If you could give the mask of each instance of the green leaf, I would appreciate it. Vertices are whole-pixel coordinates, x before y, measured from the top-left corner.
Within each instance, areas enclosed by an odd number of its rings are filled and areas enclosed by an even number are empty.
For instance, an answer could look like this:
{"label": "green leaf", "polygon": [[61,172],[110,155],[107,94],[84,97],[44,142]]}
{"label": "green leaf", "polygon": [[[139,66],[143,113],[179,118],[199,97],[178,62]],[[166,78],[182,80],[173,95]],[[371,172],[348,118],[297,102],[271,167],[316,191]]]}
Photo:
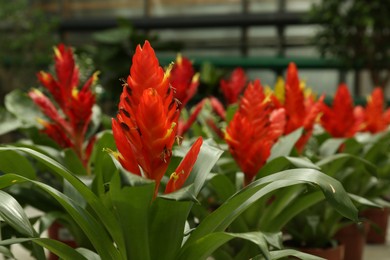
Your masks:
{"label": "green leaf", "polygon": [[97,139],[94,145],[92,153],[89,164],[95,176],[92,186],[92,189],[100,196],[105,195],[105,184],[109,182],[114,174],[118,174],[118,170],[113,161],[113,160],[107,150],[116,150],[115,140],[114,139],[111,131],[104,131],[97,134]]}
{"label": "green leaf", "polygon": [[[354,160],[354,161],[362,163],[369,173],[373,175],[376,175],[377,169],[377,167],[373,164],[365,159],[355,155],[349,154],[340,153],[338,154],[332,155],[325,158],[317,162],[316,165],[322,168],[320,169],[323,169],[327,164],[331,165],[335,163],[335,161],[342,160]],[[329,173],[327,172],[327,174],[331,174]]]}
{"label": "green leaf", "polygon": [[321,189],[329,203],[342,215],[354,221],[358,221],[357,210],[349,198],[341,184],[336,180],[314,169],[292,169],[273,174],[255,181],[234,195],[216,210],[204,219],[196,229],[192,233],[186,243],[186,245],[191,243],[210,233],[225,230],[229,225],[233,221],[245,210],[260,198],[269,193],[281,188],[304,183],[314,185]]}
{"label": "green leaf", "polygon": [[[176,257],[183,241],[185,227],[185,223],[188,217],[191,207],[193,203],[188,201],[179,201],[167,200],[159,197],[153,202],[150,214],[151,218],[150,229],[150,245],[151,259],[171,260]],[[164,240],[164,244],[160,242]]]}
{"label": "green leaf", "polygon": [[[295,250],[291,249],[284,249],[286,250],[281,250],[271,251],[270,253],[271,259],[278,259],[285,258],[291,256],[304,260],[326,260],[326,259],[312,255]],[[254,260],[259,260],[264,259],[262,255],[260,255],[253,258],[251,259]]]}
{"label": "green leaf", "polygon": [[77,248],[76,251],[78,252],[86,258],[86,259],[91,260],[101,260],[100,256],[94,252],[88,249],[84,248]]}
{"label": "green leaf", "polygon": [[348,194],[351,199],[362,205],[372,207],[382,208],[382,206],[373,201],[367,199],[363,197],[359,196],[358,195],[349,193],[350,194]]}
{"label": "green leaf", "polygon": [[22,234],[32,237],[36,236],[36,233],[29,221],[29,220],[23,209],[17,201],[10,195],[0,190],[0,215],[3,220],[10,225],[16,230]]}
{"label": "green leaf", "polygon": [[64,166],[66,166],[70,171],[76,175],[87,175],[87,172],[83,164],[80,159],[77,155],[73,149],[68,148],[63,150]]}
{"label": "green leaf", "polygon": [[67,245],[59,241],[46,238],[12,238],[14,239],[9,239],[1,241],[0,240],[0,245],[8,245],[17,244],[30,241],[46,248],[58,256],[62,259],[84,259],[88,260],[84,256],[74,249]]}
{"label": "green leaf", "polygon": [[[13,174],[7,174],[0,177],[0,189],[17,183],[30,182],[34,184],[52,196],[56,200],[59,202],[85,233],[95,248],[101,256],[105,259],[121,259],[119,253],[112,243],[112,239],[111,239],[103,225],[96,220],[90,213],[71,200],[60,192],[53,188],[45,184],[35,181],[30,180],[21,176]],[[88,189],[87,187],[84,188]]]}
{"label": "green leaf", "polygon": [[35,104],[27,95],[27,94],[18,89],[13,91],[6,95],[5,100],[4,99],[6,109],[19,119],[22,123],[24,127],[40,127],[39,123],[37,122],[37,118],[41,118],[44,117],[40,110]]}
{"label": "green leaf", "polygon": [[89,206],[94,212],[99,219],[100,223],[105,226],[108,231],[119,249],[124,248],[124,243],[121,229],[120,229],[114,216],[110,210],[106,208],[96,195],[77,178],[67,169],[60,164],[49,157],[43,154],[38,152],[31,149],[18,147],[0,147],[0,151],[5,150],[10,150],[21,151],[26,153],[33,157],[44,164],[56,174],[62,177],[68,181],[82,196],[87,202]]}
{"label": "green leaf", "polygon": [[10,173],[10,172],[19,174],[20,175],[30,179],[36,179],[36,175],[34,167],[33,167],[28,159],[20,154],[20,153],[13,151],[0,151],[1,156],[0,157],[0,173]]}
{"label": "green leaf", "polygon": [[4,256],[5,257],[12,259],[15,259],[15,257],[10,250],[10,249],[4,246],[0,246],[0,254]]}
{"label": "green leaf", "polygon": [[[113,211],[120,223],[126,246],[127,259],[151,259],[149,245],[148,225],[150,208],[154,195],[155,183],[151,182],[140,185],[133,186],[123,185],[120,175],[116,175],[110,183],[110,196],[113,206]],[[121,173],[124,174],[131,175],[127,173]],[[170,241],[166,241],[163,243],[167,243]]]}
{"label": "green leaf", "polygon": [[207,177],[213,167],[218,160],[221,155],[222,155],[223,151],[208,144],[207,142],[212,140],[207,140],[203,142],[203,143],[200,149],[197,160],[187,180],[186,179],[185,185],[194,183],[194,189],[195,197],[199,193],[202,188]]}
{"label": "green leaf", "polygon": [[262,177],[267,176],[274,173],[291,168],[308,168],[315,169],[319,170],[321,168],[306,158],[302,158],[286,156],[281,156],[269,161],[262,167],[257,175],[258,176]]}
{"label": "green leaf", "polygon": [[324,157],[329,156],[334,154],[339,150],[340,146],[344,143],[346,139],[344,138],[329,138],[331,139],[327,139],[320,147],[319,150],[320,156]]}
{"label": "green leaf", "polygon": [[181,253],[177,259],[185,259],[190,260],[205,259],[215,251],[219,247],[234,238],[238,238],[247,240],[259,246],[259,249],[265,257],[267,259],[271,259],[268,249],[268,245],[263,233],[259,232],[235,233],[218,232],[214,233],[208,234],[203,237],[199,239],[194,243],[184,249]]}
{"label": "green leaf", "polygon": [[278,157],[282,156],[286,156],[290,155],[296,143],[302,135],[303,130],[304,129],[300,128],[296,130],[287,135],[280,138],[277,143],[273,146],[271,150],[271,154],[268,159],[267,162],[268,162]]}
{"label": "green leaf", "polygon": [[0,108],[0,135],[2,135],[12,131],[16,130],[22,126],[21,122],[15,116],[9,112],[2,108]]}

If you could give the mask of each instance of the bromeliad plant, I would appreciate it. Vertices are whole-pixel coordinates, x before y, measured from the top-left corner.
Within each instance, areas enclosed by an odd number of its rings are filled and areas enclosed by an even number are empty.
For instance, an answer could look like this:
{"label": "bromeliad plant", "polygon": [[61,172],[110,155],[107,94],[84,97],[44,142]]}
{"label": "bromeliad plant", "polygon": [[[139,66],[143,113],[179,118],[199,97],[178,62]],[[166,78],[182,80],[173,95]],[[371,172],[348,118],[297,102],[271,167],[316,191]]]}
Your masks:
{"label": "bromeliad plant", "polygon": [[[112,120],[113,134],[118,151],[110,151],[113,160],[107,160],[108,154],[101,151],[91,156],[101,159],[96,160],[94,182],[91,190],[64,166],[42,153],[27,148],[10,146],[0,147],[1,155],[14,152],[27,154],[51,169],[53,173],[64,178],[73,190],[72,196],[68,196],[45,184],[22,175],[13,173],[13,168],[8,169],[6,174],[0,176],[0,188],[29,184],[41,190],[60,204],[89,241],[88,248],[73,249],[58,241],[39,237],[39,233],[34,229],[17,201],[5,191],[0,191],[0,214],[3,220],[17,230],[23,238],[15,238],[1,241],[0,245],[6,245],[25,242],[32,242],[34,246],[34,256],[38,259],[45,259],[41,246],[45,247],[64,259],[203,259],[212,254],[217,248],[234,238],[250,241],[256,248],[250,252],[252,257],[271,259],[277,259],[292,255],[306,259],[318,259],[311,256],[291,250],[283,250],[279,241],[280,224],[273,226],[272,233],[264,233],[259,229],[234,229],[240,215],[260,199],[266,199],[280,189],[308,184],[313,190],[317,201],[327,198],[345,217],[357,220],[357,213],[339,182],[314,169],[285,170],[253,181],[240,191],[231,193],[222,205],[202,219],[198,225],[194,225],[195,221],[190,215],[190,211],[207,178],[211,170],[222,152],[201,139],[195,141],[180,163],[177,155],[184,152],[173,147],[176,137],[178,114],[178,104],[173,98],[173,92],[168,81],[169,69],[166,73],[161,68],[150,44],[146,41],[143,47],[137,47],[128,79],[124,85],[116,118]],[[266,119],[277,117],[267,113]],[[103,138],[96,145],[101,146]],[[267,222],[272,223],[272,217]],[[273,213],[278,215],[280,211]]]}
{"label": "bromeliad plant", "polygon": [[36,89],[31,90],[28,94],[33,101],[50,121],[40,118],[36,119],[43,125],[43,132],[56,142],[62,148],[71,148],[76,154],[85,167],[87,167],[88,162],[96,136],[87,136],[87,131],[92,119],[92,110],[96,100],[96,96],[92,89],[97,80],[98,72],[95,72],[84,84],[79,90],[80,73],[75,61],[72,49],[60,43],[54,50],[55,56],[55,67],[56,77],[44,71],[39,72],[37,76],[40,82],[46,89],[54,100],[55,104],[44,94],[40,90]]}

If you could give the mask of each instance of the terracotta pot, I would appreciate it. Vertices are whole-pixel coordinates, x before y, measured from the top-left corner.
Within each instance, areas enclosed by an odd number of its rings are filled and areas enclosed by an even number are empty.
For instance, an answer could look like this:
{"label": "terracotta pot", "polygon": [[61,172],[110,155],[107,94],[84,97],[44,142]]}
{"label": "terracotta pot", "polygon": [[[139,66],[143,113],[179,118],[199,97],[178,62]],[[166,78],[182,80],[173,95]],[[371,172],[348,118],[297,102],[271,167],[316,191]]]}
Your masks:
{"label": "terracotta pot", "polygon": [[[66,244],[74,248],[78,247],[72,235],[69,230],[60,223],[56,221],[48,228],[48,236],[49,238],[57,240]],[[49,255],[48,259],[51,260],[55,260],[59,259],[58,256],[50,252]]]}
{"label": "terracotta pot", "polygon": [[363,222],[361,225],[353,224],[348,225],[339,230],[335,236],[338,241],[345,246],[344,260],[363,260],[363,252],[365,244],[366,239],[366,235],[369,229],[369,225],[368,222]]}
{"label": "terracotta pot", "polygon": [[322,248],[300,248],[299,251],[317,256],[329,260],[343,260],[344,258],[344,245],[338,245],[340,246],[329,248],[324,249]]}
{"label": "terracotta pot", "polygon": [[371,208],[364,211],[363,211],[361,215],[366,218],[371,225],[371,227],[367,235],[367,243],[376,244],[384,244],[386,243],[386,239],[388,224],[390,210],[387,208],[379,209],[381,208]]}

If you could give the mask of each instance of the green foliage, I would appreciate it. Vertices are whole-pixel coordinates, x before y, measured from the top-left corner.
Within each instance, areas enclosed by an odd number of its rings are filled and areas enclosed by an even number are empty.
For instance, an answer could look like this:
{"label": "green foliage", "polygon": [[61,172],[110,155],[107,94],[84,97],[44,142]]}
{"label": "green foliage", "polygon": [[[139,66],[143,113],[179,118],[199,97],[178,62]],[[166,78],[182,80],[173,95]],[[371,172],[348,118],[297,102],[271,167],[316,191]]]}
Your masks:
{"label": "green foliage", "polygon": [[33,7],[30,1],[24,0],[9,1],[5,0],[0,0],[0,32],[1,36],[0,47],[0,105],[3,100],[3,96],[8,92],[16,88],[28,88],[35,83],[35,74],[40,68],[45,67],[49,64],[50,58],[48,54],[55,41],[53,32],[57,23],[54,18],[49,18],[40,9]]}
{"label": "green foliage", "polygon": [[[390,33],[388,29],[390,26],[390,2],[379,0],[368,1],[362,0],[342,1],[336,0],[326,0],[317,5],[313,6],[309,16],[310,20],[321,24],[321,29],[315,37],[314,42],[318,47],[322,55],[335,57],[341,60],[347,67],[362,66],[370,70],[373,84],[384,87],[390,78],[389,64],[390,52],[390,47],[388,43],[390,40]],[[382,68],[386,74],[381,75]]]}

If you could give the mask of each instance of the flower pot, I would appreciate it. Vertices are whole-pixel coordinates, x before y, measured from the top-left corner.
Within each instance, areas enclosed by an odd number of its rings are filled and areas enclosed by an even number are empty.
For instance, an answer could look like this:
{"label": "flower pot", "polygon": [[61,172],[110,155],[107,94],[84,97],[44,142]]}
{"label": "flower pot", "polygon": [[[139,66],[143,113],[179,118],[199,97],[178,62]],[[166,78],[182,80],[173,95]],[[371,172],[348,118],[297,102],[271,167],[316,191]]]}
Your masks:
{"label": "flower pot", "polygon": [[299,251],[313,255],[329,260],[343,260],[344,258],[344,245],[339,245],[336,247],[328,248],[322,249],[324,248],[300,248]]}
{"label": "flower pot", "polygon": [[[77,246],[73,236],[72,235],[69,230],[60,223],[56,221],[48,228],[48,236],[49,238],[57,240],[66,244],[70,246],[71,247],[76,248]],[[51,260],[55,260],[59,259],[58,256],[50,252],[49,255],[48,259]]]}
{"label": "flower pot", "polygon": [[369,226],[368,222],[364,222],[359,225],[354,223],[346,226],[342,228],[336,233],[335,237],[340,243],[344,245],[345,249],[344,260],[362,260],[366,237],[367,232],[368,234]]}
{"label": "flower pot", "polygon": [[389,208],[382,208],[384,209],[376,208],[372,208],[365,210],[362,214],[362,216],[366,218],[371,225],[371,227],[367,235],[367,243],[376,244],[384,244],[386,243],[386,239],[388,223],[389,215],[390,211]]}

